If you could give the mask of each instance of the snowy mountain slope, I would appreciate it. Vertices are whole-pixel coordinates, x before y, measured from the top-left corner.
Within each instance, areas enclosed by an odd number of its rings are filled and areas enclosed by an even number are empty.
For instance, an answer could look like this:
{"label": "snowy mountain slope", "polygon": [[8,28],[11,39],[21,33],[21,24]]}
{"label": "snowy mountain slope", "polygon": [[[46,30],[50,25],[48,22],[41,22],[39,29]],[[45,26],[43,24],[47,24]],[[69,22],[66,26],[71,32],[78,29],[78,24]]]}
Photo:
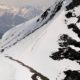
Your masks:
{"label": "snowy mountain slope", "polygon": [[35,18],[30,21],[24,23],[18,26],[17,26],[14,28],[10,30],[6,33],[4,35],[2,39],[3,43],[2,41],[1,47],[2,51],[1,49],[2,52],[5,48],[9,48],[8,47],[13,45],[17,43],[17,42],[21,40],[27,36],[31,33],[35,31],[35,30],[39,28],[43,25],[47,23],[49,21],[51,21],[49,20],[57,14],[57,12],[61,11],[63,2],[64,0],[61,1],[56,3],[55,6],[52,6],[45,11],[39,18],[39,16]]}
{"label": "snowy mountain slope", "polygon": [[[75,57],[78,58],[77,54],[78,53],[79,55],[78,48],[80,48],[78,45],[76,46],[75,42],[77,43],[78,42],[80,38],[79,37],[79,19],[79,15],[77,11],[78,10],[80,6],[74,7],[76,5],[74,5],[72,9],[70,9],[68,8],[67,7],[71,6],[70,8],[72,7],[72,5],[73,3],[76,4],[75,1],[75,0],[72,1],[66,8],[66,9],[62,11],[56,19],[52,18],[52,20],[46,24],[44,25],[33,33],[29,35],[17,43],[16,45],[12,46],[4,51],[2,55],[5,56],[4,59],[6,62],[7,63],[13,65],[13,69],[17,70],[15,72],[15,79],[13,80],[74,80],[79,80],[80,78],[80,65],[79,61],[75,60],[74,59]],[[75,52],[73,53],[72,51],[67,54],[69,52],[65,53],[67,48],[68,51],[68,47],[72,48],[71,51],[72,49],[76,50],[76,56],[74,56]],[[60,55],[54,55],[55,53],[58,49],[62,49],[63,51],[62,53],[60,52],[59,51]],[[35,20],[37,19],[35,17],[35,19],[31,21],[31,24]],[[73,24],[75,24],[78,26],[69,26]],[[67,39],[64,35],[64,34],[68,36]],[[8,36],[9,34],[7,33],[6,35]],[[4,35],[4,39],[6,38]],[[70,43],[73,42],[74,40],[74,43]],[[72,52],[73,54],[73,55],[71,54]],[[65,55],[66,53],[67,55],[67,56]],[[53,55],[52,56],[52,57],[49,56]],[[79,59],[80,61],[80,56]],[[56,56],[56,60],[55,58]],[[71,57],[72,59],[70,59]],[[6,80],[5,78],[4,80]],[[13,44],[13,41],[12,42]]]}
{"label": "snowy mountain slope", "polygon": [[[16,69],[12,66],[14,65],[12,65],[6,61],[6,59],[2,56],[4,55],[0,55],[0,79],[3,80],[15,80],[15,73]],[[5,66],[6,66],[6,67],[5,68]]]}
{"label": "snowy mountain slope", "polygon": [[[27,5],[26,7],[22,7],[20,8],[11,6],[13,7],[11,7],[4,5],[0,5],[0,36],[1,38],[3,34],[8,30],[14,27],[15,26],[27,21],[41,14],[42,13],[42,9],[41,11],[38,7],[38,9],[32,6]],[[5,23],[4,24],[4,22],[5,22]]]}
{"label": "snowy mountain slope", "polygon": [[[32,34],[28,40],[27,37],[15,46],[14,45],[11,49],[10,47],[8,51],[7,49],[4,53],[5,55],[13,57],[13,58],[18,60],[26,64],[27,65],[28,65],[40,72],[44,75],[50,79],[48,80],[56,80],[56,77],[59,80],[63,79],[65,76],[63,72],[63,71],[70,70],[68,69],[73,70],[79,70],[80,68],[80,67],[77,63],[73,61],[67,60],[66,59],[59,62],[57,61],[52,61],[54,60],[50,59],[49,55],[50,56],[54,50],[55,52],[59,47],[57,43],[57,40],[60,34],[64,34],[62,33],[68,34],[76,39],[77,39],[77,37],[71,34],[75,34],[71,31],[68,31],[66,26],[67,25],[63,24],[64,17],[64,11],[63,11],[58,18],[49,25],[48,26],[50,27],[48,27],[41,33],[30,42],[29,39],[31,38],[32,40],[32,37],[36,34],[34,33]],[[14,62],[13,64],[14,66],[14,64],[17,65],[18,64],[19,66],[15,66],[17,67],[16,68],[18,69],[16,70],[20,70],[20,71],[21,72],[17,71],[17,78],[18,78],[17,80],[19,79],[22,74],[20,74],[18,74],[23,72],[24,71],[20,69],[22,68],[21,67],[19,68],[20,64],[16,63],[16,62],[13,61],[10,63]],[[25,80],[26,80],[27,79],[30,80],[29,77],[30,79],[30,75],[25,79],[25,76],[24,79]],[[59,78],[58,77],[59,73],[61,74]],[[58,24],[62,23],[61,25],[58,25]],[[25,75],[25,71],[23,74],[24,75]],[[54,29],[54,28],[55,27],[57,28]],[[54,24],[54,26],[53,28],[53,26]],[[58,27],[60,26],[60,28]],[[28,43],[29,41],[29,45]],[[26,73],[27,75],[27,72]]]}

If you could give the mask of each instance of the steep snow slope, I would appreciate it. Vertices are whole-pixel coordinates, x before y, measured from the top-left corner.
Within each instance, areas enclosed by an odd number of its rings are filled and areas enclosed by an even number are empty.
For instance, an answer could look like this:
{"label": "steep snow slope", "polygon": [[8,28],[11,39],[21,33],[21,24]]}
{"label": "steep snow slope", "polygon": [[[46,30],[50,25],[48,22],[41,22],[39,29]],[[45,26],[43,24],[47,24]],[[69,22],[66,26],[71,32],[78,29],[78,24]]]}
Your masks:
{"label": "steep snow slope", "polygon": [[[79,21],[79,10],[77,13],[77,11],[80,7],[80,6],[76,6],[80,4],[76,4],[75,6],[77,7],[72,6],[73,3],[75,4],[75,0],[73,0],[73,2],[69,3],[69,4],[66,8],[66,10],[61,11],[61,12],[57,18],[52,18],[47,24],[43,25],[45,22],[41,24],[44,26],[40,28],[34,32],[33,31],[35,30],[35,26],[30,26],[30,29],[25,29],[27,30],[31,30],[31,31],[28,36],[21,36],[21,38],[25,37],[26,38],[22,39],[19,41],[13,46],[11,44],[15,43],[14,42],[11,37],[7,39],[11,40],[5,44],[3,48],[6,46],[8,48],[3,50],[3,54],[1,54],[5,56],[6,63],[7,62],[12,65],[13,65],[14,68],[13,69],[15,68],[15,79],[13,80],[68,80],[66,79],[73,80],[79,80],[80,74],[80,65],[79,61],[72,59],[68,58],[73,56],[74,58],[77,54],[74,56],[75,52],[74,51],[73,55],[70,55],[71,53],[70,51],[69,55],[67,53],[67,58],[65,55],[65,59],[63,54],[66,54],[66,45],[68,51],[68,47],[73,48],[73,49],[78,51],[78,49],[75,43],[76,42],[76,44],[79,40],[79,26],[80,24],[78,23]],[[63,49],[61,50],[65,51],[60,54],[62,55],[56,55],[56,60],[54,53],[52,58],[50,57],[52,54],[52,53],[57,51],[59,49]],[[8,37],[11,30],[10,30],[8,34],[8,32],[3,36],[3,40],[4,40]],[[36,20],[40,21],[36,18],[31,21],[27,23],[35,23]],[[73,24],[75,24],[78,26],[76,29],[76,26],[69,26]],[[70,37],[65,38],[67,37],[62,34],[69,35]],[[47,18],[45,21],[49,20],[51,18]],[[20,28],[21,29],[19,26],[17,28],[16,26],[16,30]],[[71,9],[67,8],[69,7],[74,7]],[[76,74],[77,71],[78,77]],[[15,39],[16,40],[18,37],[15,38]],[[14,29],[13,31],[15,31],[15,28]],[[32,32],[34,33],[31,34],[31,32]],[[17,33],[16,37],[18,35]],[[58,38],[61,37],[61,39]],[[74,41],[74,43],[70,43],[73,42]],[[77,55],[76,59],[78,57]],[[32,25],[34,24],[29,24]],[[70,28],[71,30],[68,29]],[[74,40],[71,39],[76,39]],[[75,41],[76,40],[77,40],[77,42]],[[39,24],[40,26],[40,22]],[[57,59],[58,57],[58,61]],[[69,71],[69,75],[68,73]],[[5,78],[4,80],[6,80]],[[38,29],[38,26],[37,27]],[[61,44],[58,44],[59,43]],[[60,47],[61,45],[61,48]],[[60,57],[62,58],[59,58]]]}
{"label": "steep snow slope", "polygon": [[63,0],[61,1],[56,3],[55,6],[52,6],[45,11],[42,15],[35,18],[30,21],[24,23],[18,26],[17,26],[5,33],[2,39],[3,43],[2,41],[1,47],[1,51],[5,50],[4,49],[9,47],[15,44],[27,36],[32,33],[37,29],[44,25],[45,24],[49,21],[50,21],[50,19],[54,17],[56,14],[57,16],[57,11],[58,13],[62,10],[60,9],[63,9],[63,5],[61,4],[63,4]]}

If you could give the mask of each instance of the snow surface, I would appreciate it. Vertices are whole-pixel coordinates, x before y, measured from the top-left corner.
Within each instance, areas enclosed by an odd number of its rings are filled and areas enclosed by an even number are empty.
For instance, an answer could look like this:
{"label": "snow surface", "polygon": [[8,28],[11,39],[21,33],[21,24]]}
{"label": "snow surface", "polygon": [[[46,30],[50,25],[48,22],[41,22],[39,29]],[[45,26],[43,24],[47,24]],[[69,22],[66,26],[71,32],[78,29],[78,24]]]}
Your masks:
{"label": "snow surface", "polygon": [[[20,26],[17,26],[12,29],[11,29],[3,35],[2,40],[1,49],[4,49],[9,47],[15,44],[27,36],[32,33],[37,29],[44,25],[45,24],[49,21],[50,21],[50,20],[53,16],[55,19],[54,14],[56,17],[58,11],[58,15],[61,10],[59,12],[57,9],[58,4],[60,5],[58,6],[64,7],[61,5],[63,2],[63,0],[54,4],[57,6],[52,6],[46,10],[43,14],[29,21],[19,25]],[[61,9],[63,9],[62,7]]]}
{"label": "snow surface", "polygon": [[[21,65],[17,62],[13,60],[11,60],[4,56],[9,56],[15,58],[13,59],[18,60],[33,68],[44,75],[50,79],[48,80],[63,80],[65,76],[66,75],[62,72],[70,69],[71,70],[80,70],[80,65],[74,61],[73,61],[66,59],[59,61],[52,60],[49,56],[59,48],[58,43],[58,39],[61,34],[67,34],[75,39],[79,40],[78,38],[72,30],[68,30],[67,26],[64,21],[66,12],[65,10],[61,10],[59,13],[59,16],[56,17],[54,21],[54,18],[47,23],[48,24],[43,25],[43,23],[47,21],[49,18],[51,14],[50,14],[53,8],[51,6],[51,11],[49,13],[48,17],[46,19],[42,20],[42,18],[39,18],[39,16],[33,19],[18,26],[17,26],[14,28],[5,33],[2,39],[1,49],[4,49],[4,52],[0,55],[2,56],[4,55],[3,59],[1,58],[0,60],[4,62],[5,61],[7,62],[5,63],[0,65],[0,66],[7,65],[10,69],[12,64],[12,69],[9,70],[11,71],[6,74],[11,74],[7,76],[7,78],[3,79],[3,78],[1,75],[0,78],[2,80],[9,80],[8,78],[11,78],[10,80],[32,80],[31,78],[32,74],[29,69]],[[41,20],[39,22],[35,22],[39,19]],[[38,30],[34,31],[36,28]],[[18,41],[17,42],[17,43],[14,42]],[[15,45],[12,44],[16,43],[15,44]],[[4,69],[3,72],[4,74]],[[15,71],[15,76],[14,74]],[[11,75],[13,74],[14,76]],[[41,28],[39,28],[40,26]],[[40,80],[39,78],[38,80]],[[12,77],[9,77],[10,76]]]}

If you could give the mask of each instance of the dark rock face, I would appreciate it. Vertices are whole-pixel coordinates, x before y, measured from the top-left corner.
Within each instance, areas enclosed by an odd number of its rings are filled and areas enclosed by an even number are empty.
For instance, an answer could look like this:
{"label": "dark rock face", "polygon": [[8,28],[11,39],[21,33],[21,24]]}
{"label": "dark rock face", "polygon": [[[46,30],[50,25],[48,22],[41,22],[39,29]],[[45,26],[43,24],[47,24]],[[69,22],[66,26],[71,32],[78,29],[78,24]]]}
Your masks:
{"label": "dark rock face", "polygon": [[76,24],[73,23],[68,25],[68,29],[72,29],[78,36],[80,39],[80,30]]}
{"label": "dark rock face", "polygon": [[60,36],[59,42],[60,40],[59,45],[60,47],[57,52],[53,53],[52,57],[51,55],[50,57],[55,60],[69,59],[72,60],[80,60],[80,51],[78,51],[78,52],[70,47],[70,45],[72,45],[76,47],[80,47],[80,42],[78,42],[67,35],[65,34],[61,35],[63,36]]}
{"label": "dark rock face", "polygon": [[67,6],[66,7],[67,10],[70,10],[80,5],[80,0],[72,0],[72,2]]}
{"label": "dark rock face", "polygon": [[[37,19],[37,22],[39,22],[40,20],[41,19],[42,22],[43,20],[48,19],[41,26],[42,26],[51,20],[51,19],[54,18],[54,17],[57,14],[57,12],[59,12],[61,10],[64,1],[61,1],[55,4],[55,7],[53,9],[51,9],[52,6],[48,8],[41,16],[39,19]],[[54,6],[54,5],[53,5]],[[49,16],[49,17],[48,16]],[[47,17],[48,17],[48,18]]]}
{"label": "dark rock face", "polygon": [[[59,45],[58,51],[51,53],[53,54],[49,57],[52,58],[54,60],[58,61],[66,59],[69,60],[74,61],[80,65],[80,50],[73,49],[74,46],[76,48],[80,48],[80,41],[78,41],[75,39],[74,39],[67,34],[62,34],[59,39],[58,41],[58,45]],[[67,29],[71,29],[80,40],[80,27],[79,29],[80,26],[76,25],[79,23],[80,23],[80,14],[78,15],[76,14],[74,9],[76,6],[76,8],[80,6],[80,0],[72,0],[72,1],[67,7],[66,5],[67,13],[65,14],[65,18],[67,19],[64,19]],[[80,71],[78,70],[66,70],[68,71],[63,71],[66,76],[63,80],[80,80]],[[70,21],[68,25],[68,20],[72,18],[74,18],[72,17],[76,18],[77,21],[73,22],[70,23]],[[72,45],[73,47],[71,47]]]}
{"label": "dark rock face", "polygon": [[48,11],[50,11],[50,9],[47,9],[41,16],[42,19],[46,19],[46,18],[48,15]]}
{"label": "dark rock face", "polygon": [[80,16],[77,17],[78,19],[77,23],[80,23]]}
{"label": "dark rock face", "polygon": [[69,12],[65,15],[66,17],[67,18],[76,17],[74,16],[73,16],[72,12]]}
{"label": "dark rock face", "polygon": [[[49,56],[53,59],[56,60],[68,59],[73,61],[74,60],[78,62],[79,64],[80,62],[79,63],[80,58],[80,51],[76,51],[75,49],[71,48],[71,45],[75,47],[76,47],[80,48],[80,42],[79,42],[76,40],[70,37],[68,36],[70,35],[64,34],[62,36],[61,34],[59,41],[58,39],[58,43],[60,47],[57,52],[55,52],[51,55],[53,56]],[[72,23],[68,25],[67,24],[68,29],[72,29],[72,30],[76,35],[77,33],[77,35],[80,39],[80,31],[76,24]]]}
{"label": "dark rock face", "polygon": [[52,16],[51,14],[50,19],[52,19],[56,13],[60,10],[61,10],[62,6],[62,5],[64,1],[60,2],[56,5],[56,6],[54,10],[53,12],[52,10]]}
{"label": "dark rock face", "polygon": [[66,76],[64,80],[80,80],[80,72],[79,71],[75,71],[67,70],[69,71],[64,71],[64,72]]}
{"label": "dark rock face", "polygon": [[59,51],[56,52],[51,56],[50,57],[55,60],[59,60],[68,59],[74,61],[74,60],[77,61],[79,64],[80,62],[78,62],[80,60],[80,52],[78,52],[75,50],[69,47],[67,48],[59,48]]}
{"label": "dark rock face", "polygon": [[[58,50],[59,51],[54,52],[52,55],[51,57],[50,55],[51,58],[55,60],[59,60],[68,59],[73,61],[74,60],[78,62],[79,64],[80,62],[79,63],[80,57],[80,51],[78,51],[72,48],[71,46],[77,47],[80,48],[80,41],[79,42],[68,35],[67,34],[63,34],[60,36],[60,40],[59,38],[58,43],[60,47]],[[66,16],[65,14],[66,19],[65,20],[67,23],[68,19],[69,19],[73,17],[77,18],[78,21],[74,23],[71,23],[67,25],[66,23],[68,29],[71,29],[78,37],[80,39],[80,30],[78,26],[77,27],[77,23],[79,23],[80,19],[80,16],[79,18],[80,15],[78,15],[76,13],[75,14],[73,9],[72,11],[70,10],[75,8],[73,7],[78,7],[80,3],[80,0],[74,0],[66,7],[67,9],[68,10]]]}

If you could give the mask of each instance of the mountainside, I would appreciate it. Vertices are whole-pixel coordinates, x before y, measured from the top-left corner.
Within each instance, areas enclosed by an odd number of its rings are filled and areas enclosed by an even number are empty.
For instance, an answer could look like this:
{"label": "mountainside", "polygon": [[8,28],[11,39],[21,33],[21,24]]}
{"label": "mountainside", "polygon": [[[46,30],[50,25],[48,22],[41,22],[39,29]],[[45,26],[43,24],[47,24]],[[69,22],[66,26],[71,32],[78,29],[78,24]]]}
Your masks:
{"label": "mountainside", "polygon": [[[7,32],[3,35],[0,47],[1,54],[0,57],[0,61],[4,62],[2,63],[5,63],[0,65],[1,67],[2,70],[4,65],[4,70],[1,72],[0,71],[1,78],[0,76],[1,80],[79,80],[80,78],[80,38],[80,16],[80,10],[79,12],[80,6],[80,1],[78,0],[71,0],[67,2],[68,1],[62,0],[58,0],[55,4],[48,8],[44,13],[37,17],[31,20],[20,25],[15,27]],[[8,71],[7,75],[6,77],[6,72],[5,74],[4,71]],[[7,78],[2,77],[3,75],[2,72],[4,73],[4,76]],[[5,67],[6,64],[7,67]],[[10,69],[10,70],[7,69],[11,68]],[[11,75],[8,75],[9,74]]]}
{"label": "mountainside", "polygon": [[22,8],[14,7],[9,7],[4,5],[0,5],[0,37],[2,37],[2,36],[6,31],[15,26],[20,24],[33,18],[41,14],[42,12],[43,11],[32,6],[27,5],[26,7],[20,7]]}
{"label": "mountainside", "polygon": [[31,20],[17,26],[11,29],[3,35],[2,39],[1,50],[2,51],[10,46],[14,45],[15,44],[23,39],[27,36],[29,35],[44,25],[48,23],[46,22],[49,22],[53,17],[56,18],[56,15],[64,8],[62,4],[63,4],[63,1],[59,2],[58,3],[57,1],[56,6],[52,6],[45,11],[44,13],[39,16],[38,16]]}

